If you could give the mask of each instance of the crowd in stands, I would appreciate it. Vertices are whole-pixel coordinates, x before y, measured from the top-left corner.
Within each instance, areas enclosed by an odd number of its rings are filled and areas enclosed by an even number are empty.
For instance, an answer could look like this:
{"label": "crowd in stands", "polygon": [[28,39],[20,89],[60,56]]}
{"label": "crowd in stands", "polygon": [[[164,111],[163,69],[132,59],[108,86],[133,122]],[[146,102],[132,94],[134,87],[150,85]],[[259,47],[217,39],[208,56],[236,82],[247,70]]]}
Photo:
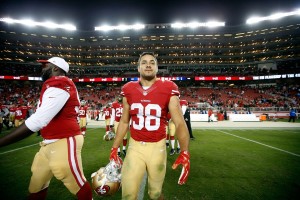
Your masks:
{"label": "crowd in stands", "polygon": [[[230,66],[195,66],[179,66],[161,67],[158,73],[158,76],[183,76],[192,78],[196,76],[224,75],[227,76],[254,76],[284,74],[291,74],[300,73],[300,66],[298,62],[292,63],[288,63],[286,62],[282,63],[278,62],[276,68],[277,69],[272,69],[260,68],[257,66],[252,65]],[[122,75],[122,77],[138,77],[138,73],[135,66],[119,67],[110,67],[96,66],[92,67],[76,66],[70,66],[69,78],[82,78],[87,77],[91,78],[100,77],[112,77]],[[0,63],[0,75],[21,76],[28,76],[39,77],[41,70],[40,66],[36,64],[4,63]]]}
{"label": "crowd in stands", "polygon": [[[209,87],[202,87],[182,84],[178,83],[181,96],[181,98],[187,100],[191,109],[199,109],[202,104],[211,106],[217,109],[223,109],[231,110],[237,107],[242,107],[246,108],[251,107],[275,107],[288,109],[292,107],[299,107],[300,103],[300,85],[296,84],[290,85],[282,85],[278,86],[270,85],[257,87],[243,86],[222,86],[218,85]],[[37,81],[33,82],[25,81],[1,81],[0,88],[0,103],[3,105],[19,104],[36,105],[40,92],[41,82]],[[77,86],[80,98],[86,100],[91,109],[100,109],[108,103],[112,103],[119,94],[121,90],[121,85],[115,86],[111,84],[98,84],[89,85],[85,83],[77,83]]]}

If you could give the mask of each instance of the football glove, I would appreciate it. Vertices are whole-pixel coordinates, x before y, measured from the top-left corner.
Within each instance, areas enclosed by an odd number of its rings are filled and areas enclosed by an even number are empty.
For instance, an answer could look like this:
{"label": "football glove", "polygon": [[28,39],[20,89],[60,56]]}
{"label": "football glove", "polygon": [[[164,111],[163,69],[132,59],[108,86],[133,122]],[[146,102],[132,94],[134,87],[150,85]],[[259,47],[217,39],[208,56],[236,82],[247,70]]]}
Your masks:
{"label": "football glove", "polygon": [[109,157],[110,161],[113,160],[114,160],[114,162],[118,165],[120,166],[118,167],[121,167],[123,163],[122,159],[117,155],[117,152],[118,148],[111,148],[110,159]]}
{"label": "football glove", "polygon": [[181,185],[185,184],[185,183],[187,180],[189,174],[190,168],[190,153],[187,151],[181,151],[180,154],[172,166],[173,169],[176,169],[178,165],[182,165],[182,169],[181,174],[178,181],[178,184]]}

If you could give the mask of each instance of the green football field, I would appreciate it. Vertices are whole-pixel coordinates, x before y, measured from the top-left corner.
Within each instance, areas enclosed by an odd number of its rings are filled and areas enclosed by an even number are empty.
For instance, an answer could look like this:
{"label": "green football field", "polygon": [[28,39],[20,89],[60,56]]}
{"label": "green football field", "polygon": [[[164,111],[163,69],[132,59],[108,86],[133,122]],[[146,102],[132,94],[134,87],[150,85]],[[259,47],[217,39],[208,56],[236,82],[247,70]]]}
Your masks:
{"label": "green football field", "polygon": [[[180,174],[181,170],[173,170],[170,168],[178,155],[168,156],[166,177],[163,188],[165,199],[174,200],[188,200],[190,199],[201,200],[241,199],[242,200],[268,199],[273,200],[300,199],[300,129],[236,129],[194,129],[193,133],[196,138],[196,140],[190,142],[191,161],[191,170],[188,182],[182,186],[177,185],[177,181]],[[31,174],[30,168],[33,158],[39,147],[38,143],[42,139],[35,134],[23,140],[0,149],[0,177],[1,199],[19,200],[26,199],[27,190]],[[91,182],[90,175],[101,167],[107,165],[112,141],[106,142],[101,139],[105,131],[101,128],[88,128],[82,155],[84,170],[86,178]],[[47,199],[53,199],[64,200],[76,199],[76,197],[69,193],[62,183],[53,178],[50,184]],[[94,199],[121,199],[121,190],[112,197],[101,198],[94,194]],[[146,187],[144,198],[145,200],[149,199]],[[0,137],[9,133],[5,130]]]}

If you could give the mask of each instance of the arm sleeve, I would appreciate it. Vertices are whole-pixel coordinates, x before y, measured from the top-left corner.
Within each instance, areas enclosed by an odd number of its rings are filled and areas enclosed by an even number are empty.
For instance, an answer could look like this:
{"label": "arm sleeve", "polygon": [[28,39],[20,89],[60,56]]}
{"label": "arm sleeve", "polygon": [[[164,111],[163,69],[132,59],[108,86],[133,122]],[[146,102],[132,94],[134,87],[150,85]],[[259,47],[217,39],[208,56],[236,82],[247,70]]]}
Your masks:
{"label": "arm sleeve", "polygon": [[49,87],[45,92],[42,99],[42,103],[40,107],[37,109],[35,113],[31,115],[31,117],[26,120],[25,123],[28,128],[32,131],[35,132],[41,129],[47,125],[57,114],[62,108],[70,97],[70,94],[64,90],[57,88],[53,87]]}

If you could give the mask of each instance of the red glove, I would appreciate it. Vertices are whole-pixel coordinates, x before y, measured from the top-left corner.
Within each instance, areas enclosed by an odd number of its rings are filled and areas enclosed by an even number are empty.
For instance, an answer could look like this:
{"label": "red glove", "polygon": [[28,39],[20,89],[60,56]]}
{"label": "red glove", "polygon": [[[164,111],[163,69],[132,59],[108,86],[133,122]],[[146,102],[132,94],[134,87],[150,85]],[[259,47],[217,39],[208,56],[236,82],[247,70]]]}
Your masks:
{"label": "red glove", "polygon": [[118,148],[111,148],[110,158],[108,159],[113,160],[114,160],[116,164],[122,166],[123,162],[121,158],[117,155],[117,152]]}
{"label": "red glove", "polygon": [[182,168],[181,174],[178,181],[178,184],[181,185],[185,184],[185,183],[187,180],[189,174],[190,168],[190,153],[187,151],[181,151],[180,154],[172,166],[173,169],[176,169],[178,165],[182,164],[180,165],[184,166]]}

